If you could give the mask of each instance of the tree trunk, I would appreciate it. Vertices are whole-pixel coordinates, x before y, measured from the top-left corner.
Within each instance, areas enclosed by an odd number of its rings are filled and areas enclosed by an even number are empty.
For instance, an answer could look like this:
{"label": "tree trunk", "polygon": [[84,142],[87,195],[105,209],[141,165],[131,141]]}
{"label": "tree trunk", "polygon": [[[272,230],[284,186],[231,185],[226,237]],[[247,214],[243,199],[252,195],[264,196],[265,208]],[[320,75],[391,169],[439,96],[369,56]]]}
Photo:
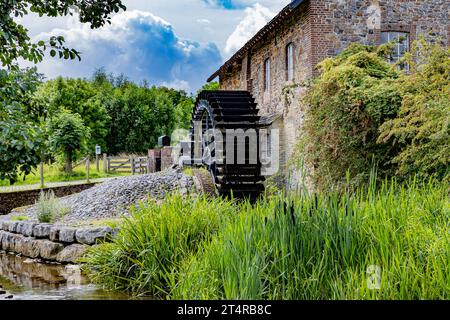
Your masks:
{"label": "tree trunk", "polygon": [[72,162],[71,157],[66,157],[65,166],[65,172],[69,175],[73,174],[72,173]]}

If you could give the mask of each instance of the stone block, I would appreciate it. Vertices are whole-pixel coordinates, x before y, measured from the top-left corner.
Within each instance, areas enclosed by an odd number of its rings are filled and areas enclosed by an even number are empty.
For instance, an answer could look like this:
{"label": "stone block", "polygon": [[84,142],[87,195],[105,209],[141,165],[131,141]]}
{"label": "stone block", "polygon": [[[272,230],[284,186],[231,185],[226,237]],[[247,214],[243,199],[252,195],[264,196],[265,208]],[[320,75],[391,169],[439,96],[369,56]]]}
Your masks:
{"label": "stone block", "polygon": [[19,222],[17,226],[17,233],[21,234],[25,236],[30,237],[33,235],[33,229],[36,224],[37,223],[27,222]]}
{"label": "stone block", "polygon": [[76,240],[75,235],[77,231],[77,229],[73,228],[61,228],[59,232],[59,240],[60,242],[69,243],[74,243]]}
{"label": "stone block", "polygon": [[92,228],[78,229],[76,232],[76,239],[78,243],[90,245],[96,244],[98,240],[106,240],[110,237],[114,236],[115,233],[113,229],[109,227],[101,227],[97,228]]}
{"label": "stone block", "polygon": [[89,247],[89,246],[81,244],[73,244],[64,248],[56,257],[56,261],[63,263],[74,263],[86,253]]}
{"label": "stone block", "polygon": [[48,238],[50,234],[51,229],[53,226],[52,224],[44,223],[40,224],[36,224],[33,228],[33,236],[37,238]]}
{"label": "stone block", "polygon": [[42,259],[49,260],[55,260],[57,255],[65,248],[62,244],[53,242],[48,240],[37,240],[37,244],[39,248],[39,255]]}

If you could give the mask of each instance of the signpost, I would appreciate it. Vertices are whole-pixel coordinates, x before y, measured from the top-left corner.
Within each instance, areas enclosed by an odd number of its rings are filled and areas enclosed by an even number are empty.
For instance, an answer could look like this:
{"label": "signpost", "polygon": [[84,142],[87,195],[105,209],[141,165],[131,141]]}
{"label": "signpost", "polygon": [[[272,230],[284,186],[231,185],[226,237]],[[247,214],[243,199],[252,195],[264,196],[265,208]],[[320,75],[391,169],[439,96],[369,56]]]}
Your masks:
{"label": "signpost", "polygon": [[99,157],[101,154],[101,146],[97,145],[96,145],[96,169],[98,173],[99,171]]}

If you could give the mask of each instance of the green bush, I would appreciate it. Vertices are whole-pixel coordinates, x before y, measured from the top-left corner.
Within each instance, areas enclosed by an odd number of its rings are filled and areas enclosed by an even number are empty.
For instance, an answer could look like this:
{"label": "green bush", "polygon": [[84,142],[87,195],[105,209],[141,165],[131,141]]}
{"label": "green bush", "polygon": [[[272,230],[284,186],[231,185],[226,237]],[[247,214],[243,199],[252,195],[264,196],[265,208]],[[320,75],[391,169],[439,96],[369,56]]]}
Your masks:
{"label": "green bush", "polygon": [[178,280],[178,269],[181,262],[184,258],[196,252],[204,241],[208,242],[217,231],[221,225],[226,223],[236,210],[235,205],[217,198],[200,197],[186,199],[179,195],[170,195],[161,205],[151,201],[141,204],[133,209],[132,217],[125,220],[118,235],[113,243],[95,247],[88,253],[86,269],[92,280],[110,289],[124,290],[137,294],[145,294],[162,297],[168,293]]}
{"label": "green bush", "polygon": [[[401,76],[396,83],[402,95],[402,103],[397,117],[384,123],[380,128],[381,134],[377,142],[385,144],[389,143],[398,146],[399,151],[392,160],[395,165],[398,175],[408,176],[418,174],[424,177],[433,176],[450,182],[450,49],[435,45],[430,45],[422,39],[415,43],[412,53],[408,54],[405,59],[410,66],[412,72]],[[417,59],[420,63],[416,63]]]}
{"label": "green bush", "polygon": [[450,128],[450,49],[428,44],[423,39],[414,43],[412,50],[399,64],[409,66],[409,72],[399,72],[395,65],[389,65],[385,57],[389,50],[389,45],[374,47],[353,44],[337,57],[325,60],[320,65],[323,72],[313,83],[306,96],[305,101],[308,106],[303,134],[298,146],[298,152],[312,168],[312,178],[319,190],[324,190],[334,187],[340,189],[348,183],[359,185],[367,181],[372,163],[377,165],[380,176],[402,176],[406,178],[419,174],[425,178],[433,175],[440,179],[449,178]]}
{"label": "green bush", "polygon": [[47,192],[41,192],[39,199],[36,203],[36,216],[40,223],[53,223],[62,218],[66,214],[68,213],[69,209],[65,206],[62,203],[58,198],[56,198],[53,191]]}
{"label": "green bush", "polygon": [[320,64],[323,73],[313,84],[306,96],[305,101],[308,106],[306,114],[305,128],[299,146],[301,150],[299,153],[305,155],[305,161],[313,166],[313,179],[318,189],[324,189],[345,184],[348,171],[352,179],[352,183],[357,185],[366,181],[370,173],[371,164],[374,160],[379,165],[379,171],[383,174],[391,173],[389,162],[394,151],[392,146],[377,144],[378,128],[385,120],[394,118],[401,104],[401,97],[399,91],[394,85],[396,80],[399,76],[399,72],[389,64],[385,58],[385,46],[378,48],[357,44],[353,44],[337,57],[327,59]]}

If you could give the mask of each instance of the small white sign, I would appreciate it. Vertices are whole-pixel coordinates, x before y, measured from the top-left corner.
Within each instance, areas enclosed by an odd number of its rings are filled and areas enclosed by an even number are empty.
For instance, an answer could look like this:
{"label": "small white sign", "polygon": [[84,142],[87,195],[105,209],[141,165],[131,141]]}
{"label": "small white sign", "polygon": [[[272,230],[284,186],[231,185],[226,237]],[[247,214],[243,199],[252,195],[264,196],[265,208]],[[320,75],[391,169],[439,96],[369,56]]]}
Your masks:
{"label": "small white sign", "polygon": [[96,148],[96,155],[101,155],[101,146],[97,145]]}

